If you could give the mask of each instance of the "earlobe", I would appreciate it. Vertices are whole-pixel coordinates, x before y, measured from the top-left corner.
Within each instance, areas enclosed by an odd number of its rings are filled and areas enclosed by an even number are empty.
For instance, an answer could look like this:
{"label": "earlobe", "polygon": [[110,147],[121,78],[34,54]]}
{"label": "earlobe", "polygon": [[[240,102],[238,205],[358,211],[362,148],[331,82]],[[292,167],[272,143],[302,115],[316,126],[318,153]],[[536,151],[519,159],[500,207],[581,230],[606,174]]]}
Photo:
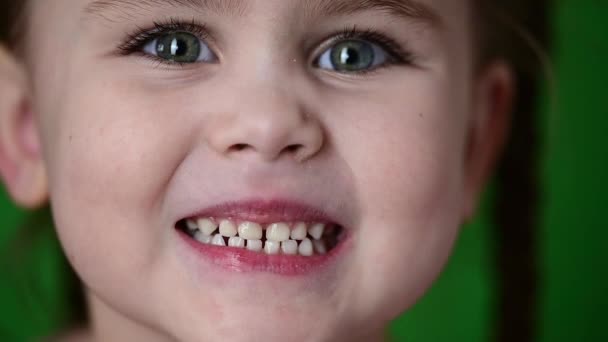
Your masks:
{"label": "earlobe", "polygon": [[465,157],[465,174],[463,212],[463,221],[468,221],[474,216],[482,191],[494,170],[508,138],[510,127],[512,105],[514,98],[515,86],[511,67],[506,62],[495,62],[487,67],[477,78],[473,95],[473,111],[470,122],[468,137],[468,146]]}
{"label": "earlobe", "polygon": [[35,119],[29,107],[29,93],[24,68],[0,45],[0,175],[9,193],[17,204],[29,208],[37,208],[46,202],[48,194],[46,172],[39,146],[39,137]]}

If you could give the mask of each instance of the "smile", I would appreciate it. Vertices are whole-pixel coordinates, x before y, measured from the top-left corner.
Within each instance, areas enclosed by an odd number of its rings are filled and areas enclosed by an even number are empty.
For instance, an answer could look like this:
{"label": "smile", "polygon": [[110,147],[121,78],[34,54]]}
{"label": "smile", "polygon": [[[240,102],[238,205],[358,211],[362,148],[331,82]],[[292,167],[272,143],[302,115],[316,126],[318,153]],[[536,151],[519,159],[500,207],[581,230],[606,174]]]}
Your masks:
{"label": "smile", "polygon": [[346,231],[343,227],[315,209],[288,202],[253,202],[225,204],[205,210],[200,213],[177,221],[176,228],[186,242],[214,263],[243,271],[249,270],[268,271],[275,273],[292,274],[307,270],[325,263],[336,255],[346,238]]}
{"label": "smile", "polygon": [[293,223],[279,222],[266,225],[248,221],[240,222],[229,219],[199,218],[197,219],[188,219],[179,225],[183,232],[200,243],[233,248],[242,248],[255,252],[264,253],[268,255],[299,255],[309,257],[317,254],[321,255],[325,254],[336,245],[341,230],[339,226],[322,223],[309,223],[301,222]]}

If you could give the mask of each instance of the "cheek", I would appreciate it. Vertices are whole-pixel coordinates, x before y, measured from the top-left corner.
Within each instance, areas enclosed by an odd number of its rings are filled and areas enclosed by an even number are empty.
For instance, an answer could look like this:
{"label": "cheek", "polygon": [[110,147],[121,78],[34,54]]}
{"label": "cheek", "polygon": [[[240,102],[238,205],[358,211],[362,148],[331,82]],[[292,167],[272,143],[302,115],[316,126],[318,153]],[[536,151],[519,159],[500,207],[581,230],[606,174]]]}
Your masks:
{"label": "cheek", "polygon": [[460,188],[463,176],[466,106],[451,99],[448,83],[442,79],[434,79],[427,77],[414,77],[398,86],[386,88],[391,90],[375,96],[373,100],[365,98],[359,103],[350,101],[349,123],[336,124],[330,131],[336,132],[337,140],[344,143],[338,147],[353,169],[361,195],[365,199],[363,217],[392,216],[421,221],[431,218],[445,201],[453,201]]}
{"label": "cheek", "polygon": [[353,103],[352,109],[354,126],[344,125],[341,148],[349,161],[356,179],[358,196],[362,201],[361,230],[355,235],[360,248],[356,256],[360,281],[357,293],[365,294],[361,300],[367,312],[372,305],[375,310],[385,312],[389,319],[418,299],[441,270],[449,254],[458,231],[463,173],[465,108],[451,100],[446,82],[413,79],[395,90],[378,97],[374,102]]}
{"label": "cheek", "polygon": [[[185,153],[176,122],[179,118],[167,116],[169,103],[145,101],[133,91],[119,86],[103,87],[82,83],[70,96],[71,102],[52,113],[44,113],[55,118],[53,125],[54,135],[47,137],[51,199],[58,231],[65,249],[75,267],[87,283],[100,287],[112,288],[118,293],[121,285],[116,282],[116,278],[129,279],[129,274],[152,275],[150,269],[166,268],[167,256],[166,237],[171,231],[172,223],[162,212],[162,194],[167,186],[180,157]],[[127,98],[121,94],[131,94]]]}

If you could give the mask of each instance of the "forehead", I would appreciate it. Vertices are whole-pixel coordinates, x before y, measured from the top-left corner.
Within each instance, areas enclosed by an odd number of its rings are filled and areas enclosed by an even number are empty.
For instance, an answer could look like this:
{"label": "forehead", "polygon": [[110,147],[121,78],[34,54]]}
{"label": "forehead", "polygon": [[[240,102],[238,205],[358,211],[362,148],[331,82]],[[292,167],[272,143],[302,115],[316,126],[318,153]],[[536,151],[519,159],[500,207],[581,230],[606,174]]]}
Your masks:
{"label": "forehead", "polygon": [[186,9],[204,14],[240,16],[255,15],[255,7],[262,7],[271,9],[290,8],[297,11],[298,16],[304,17],[333,16],[353,14],[358,12],[371,11],[381,12],[394,16],[427,23],[436,26],[449,25],[452,19],[469,14],[470,0],[322,0],[178,0],[82,0],[77,2],[73,0],[52,0],[43,2],[37,1],[30,2],[34,7],[49,6],[62,9],[58,14],[77,16],[83,19],[94,17],[110,19],[115,15],[131,16],[157,10]]}
{"label": "forehead", "polygon": [[[333,16],[353,13],[368,10],[374,10],[386,12],[398,16],[406,17],[416,20],[427,21],[431,23],[438,23],[439,19],[433,8],[426,4],[417,0],[311,0],[307,1],[293,1],[293,5],[299,5],[302,16],[312,16],[317,13],[327,16]],[[117,0],[93,0],[84,7],[85,14],[100,15],[106,12],[130,10],[143,10],[156,7],[186,7],[198,11],[210,12],[221,15],[235,15],[239,16],[246,15],[255,5],[255,1],[236,0]],[[288,3],[290,1],[282,1]]]}

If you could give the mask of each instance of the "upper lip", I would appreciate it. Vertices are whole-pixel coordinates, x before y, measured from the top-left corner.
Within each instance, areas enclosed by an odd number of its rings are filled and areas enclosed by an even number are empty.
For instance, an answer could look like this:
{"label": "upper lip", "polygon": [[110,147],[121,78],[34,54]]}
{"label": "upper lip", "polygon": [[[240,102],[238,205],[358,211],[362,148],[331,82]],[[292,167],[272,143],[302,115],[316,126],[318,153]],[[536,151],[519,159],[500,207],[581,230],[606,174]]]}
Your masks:
{"label": "upper lip", "polygon": [[340,224],[337,219],[323,210],[301,202],[296,200],[284,199],[247,199],[238,201],[226,202],[211,206],[195,212],[186,218],[204,217],[234,219],[233,220],[254,222],[262,224],[267,224],[279,222],[313,222],[335,224]]}

